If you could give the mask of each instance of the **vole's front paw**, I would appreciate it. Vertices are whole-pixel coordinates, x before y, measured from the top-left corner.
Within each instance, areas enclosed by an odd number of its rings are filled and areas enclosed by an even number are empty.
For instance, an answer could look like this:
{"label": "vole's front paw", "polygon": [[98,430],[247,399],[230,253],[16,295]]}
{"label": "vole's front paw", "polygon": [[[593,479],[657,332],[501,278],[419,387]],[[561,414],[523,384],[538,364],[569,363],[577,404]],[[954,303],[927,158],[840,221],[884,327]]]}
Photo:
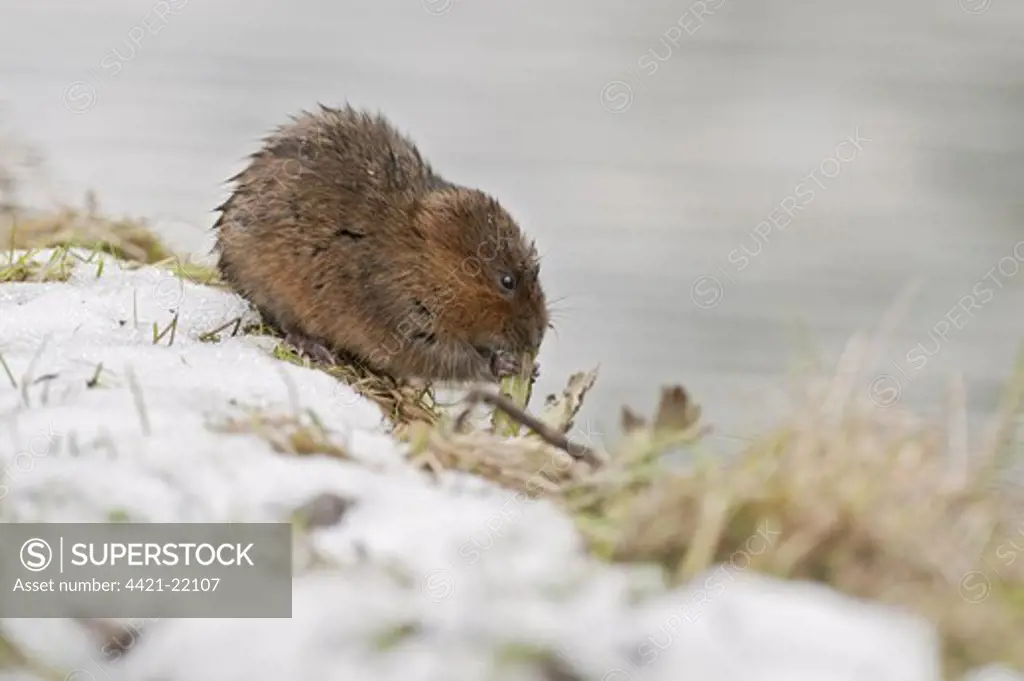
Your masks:
{"label": "vole's front paw", "polygon": [[337,364],[337,357],[326,346],[319,342],[311,339],[305,335],[293,332],[290,332],[286,335],[285,342],[295,347],[300,353],[305,355],[316,362],[332,366]]}
{"label": "vole's front paw", "polygon": [[499,380],[504,378],[518,375],[522,369],[521,359],[517,356],[511,353],[504,351],[495,351],[490,358],[490,367],[492,372]]}
{"label": "vole's front paw", "polygon": [[[507,377],[520,375],[522,371],[522,357],[505,351],[499,351],[492,354],[490,360],[490,368],[495,377],[500,380]],[[531,377],[531,381],[537,381],[540,371],[538,363],[534,362],[532,368]]]}

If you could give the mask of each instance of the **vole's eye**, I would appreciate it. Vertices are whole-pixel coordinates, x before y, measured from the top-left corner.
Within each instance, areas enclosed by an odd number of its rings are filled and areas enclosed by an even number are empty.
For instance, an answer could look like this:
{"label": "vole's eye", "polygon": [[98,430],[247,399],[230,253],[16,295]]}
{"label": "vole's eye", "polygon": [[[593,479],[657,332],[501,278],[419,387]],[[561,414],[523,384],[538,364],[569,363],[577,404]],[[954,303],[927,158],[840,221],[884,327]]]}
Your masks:
{"label": "vole's eye", "polygon": [[510,291],[514,290],[516,286],[516,280],[512,275],[508,274],[504,274],[500,277],[499,281],[502,287],[507,290]]}

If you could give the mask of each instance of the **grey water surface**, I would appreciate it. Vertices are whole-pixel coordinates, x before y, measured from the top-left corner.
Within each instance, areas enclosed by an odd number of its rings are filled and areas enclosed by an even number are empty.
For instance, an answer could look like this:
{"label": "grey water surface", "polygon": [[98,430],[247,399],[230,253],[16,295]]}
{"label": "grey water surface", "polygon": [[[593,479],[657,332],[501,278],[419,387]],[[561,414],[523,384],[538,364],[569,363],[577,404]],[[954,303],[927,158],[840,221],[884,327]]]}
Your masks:
{"label": "grey water surface", "polygon": [[851,333],[874,328],[903,291],[918,291],[893,325],[883,353],[858,387],[884,405],[899,400],[938,416],[950,375],[963,372],[972,417],[992,411],[1024,334],[1024,4],[1016,0],[791,0],[782,4],[733,0],[673,1],[541,0],[91,0],[0,0],[0,117],[5,131],[41,149],[46,170],[25,189],[35,201],[76,200],[93,187],[108,210],[152,217],[173,245],[199,253],[208,251],[213,213],[231,176],[269,128],[317,102],[379,108],[409,133],[443,174],[497,195],[539,244],[549,296],[559,298],[557,330],[543,348],[541,391],[554,390],[569,372],[601,364],[601,375],[579,426],[597,438],[615,436],[619,404],[652,410],[662,384],[686,384],[721,433],[740,437],[767,423],[782,409],[790,375],[804,348],[813,346],[830,372]]}

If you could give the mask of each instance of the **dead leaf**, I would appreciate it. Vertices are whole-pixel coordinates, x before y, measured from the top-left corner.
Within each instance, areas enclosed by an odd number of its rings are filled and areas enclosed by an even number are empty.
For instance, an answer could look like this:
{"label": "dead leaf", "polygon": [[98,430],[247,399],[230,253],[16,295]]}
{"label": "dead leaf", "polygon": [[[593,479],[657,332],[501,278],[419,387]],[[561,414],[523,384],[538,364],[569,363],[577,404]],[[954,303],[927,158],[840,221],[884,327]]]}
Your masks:
{"label": "dead leaf", "polygon": [[677,385],[671,387],[663,388],[660,402],[653,426],[655,431],[667,430],[674,431],[685,431],[695,424],[700,418],[701,410],[699,406],[695,404],[682,386]]}
{"label": "dead leaf", "polygon": [[599,366],[587,372],[579,372],[570,376],[566,387],[559,396],[552,394],[547,397],[543,411],[539,417],[542,422],[566,434],[572,427],[574,418],[582,406],[584,397],[594,384],[599,370]]}

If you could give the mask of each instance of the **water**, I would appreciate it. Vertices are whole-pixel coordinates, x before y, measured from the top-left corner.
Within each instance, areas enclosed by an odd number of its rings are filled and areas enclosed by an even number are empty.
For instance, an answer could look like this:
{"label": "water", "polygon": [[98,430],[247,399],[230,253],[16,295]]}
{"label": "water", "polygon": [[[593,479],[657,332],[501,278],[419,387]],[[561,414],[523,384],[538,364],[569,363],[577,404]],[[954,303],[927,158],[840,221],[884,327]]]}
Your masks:
{"label": "water", "polygon": [[550,297],[559,298],[558,329],[543,351],[541,391],[556,389],[560,376],[601,363],[601,375],[580,426],[613,437],[621,403],[652,410],[661,384],[683,382],[723,433],[741,435],[770,421],[781,407],[790,370],[809,341],[831,369],[851,332],[876,325],[907,285],[919,292],[896,323],[876,368],[858,387],[885,404],[895,398],[937,414],[950,373],[963,372],[972,416],[991,411],[1024,333],[1022,186],[1024,164],[1024,4],[1007,0],[795,1],[774,8],[738,0],[679,2],[408,0],[341,1],[127,0],[0,2],[0,99],[7,128],[42,149],[48,163],[45,179],[32,186],[34,198],[76,200],[91,186],[110,210],[151,216],[174,246],[201,252],[209,250],[213,208],[225,195],[224,181],[285,114],[321,101],[379,108],[410,133],[442,173],[497,194],[539,244]]}

